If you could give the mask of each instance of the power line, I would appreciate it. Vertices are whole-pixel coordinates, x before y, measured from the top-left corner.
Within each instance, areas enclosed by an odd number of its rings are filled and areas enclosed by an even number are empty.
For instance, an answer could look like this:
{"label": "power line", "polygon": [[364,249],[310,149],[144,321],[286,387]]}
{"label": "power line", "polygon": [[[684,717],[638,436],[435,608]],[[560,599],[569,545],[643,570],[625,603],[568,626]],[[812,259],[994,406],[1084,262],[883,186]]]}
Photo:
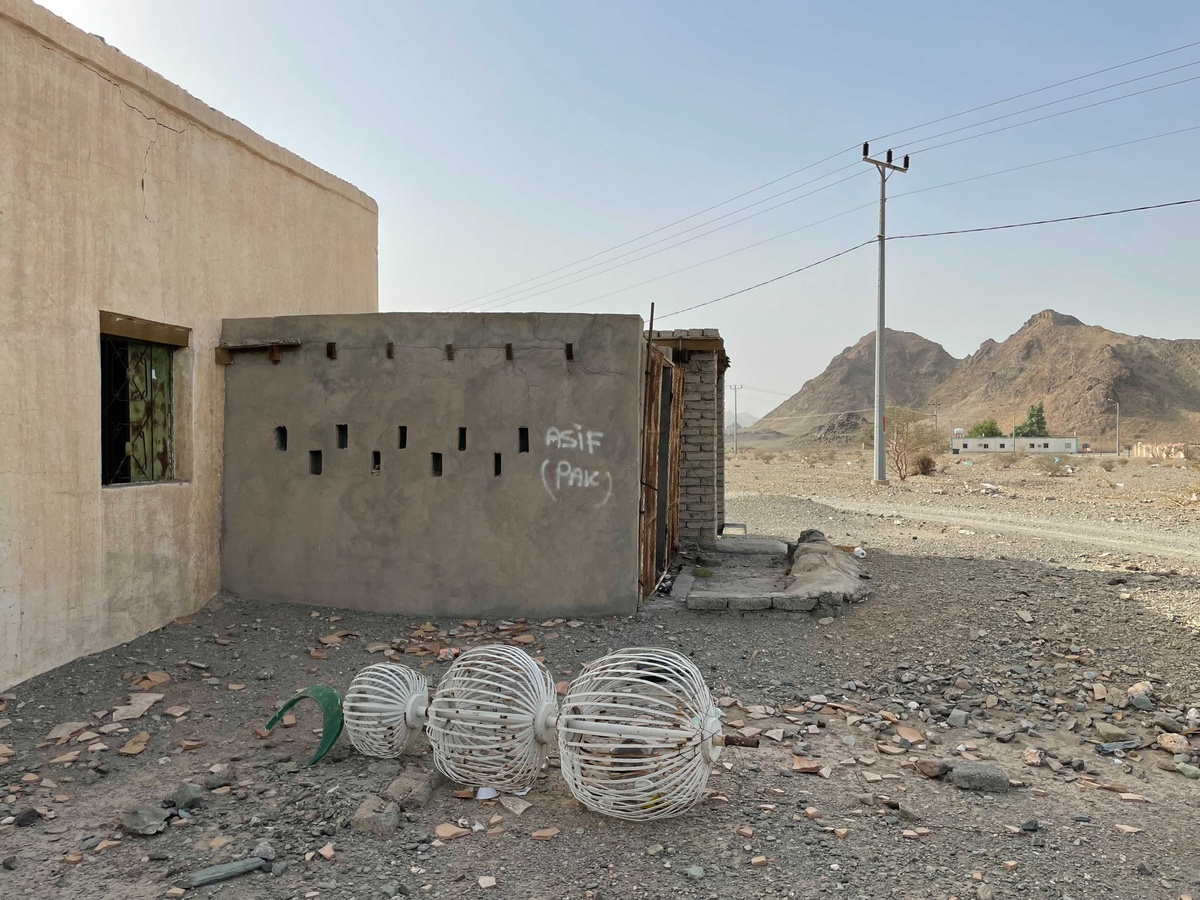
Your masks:
{"label": "power line", "polygon": [[1031,90],[999,100],[990,102],[959,113],[941,117],[903,130],[872,138],[868,142],[878,142],[956,118],[1040,93],[1072,83],[1120,69],[1163,56],[1200,46],[1200,40],[1177,47],[1074,77],[1049,85]]}
{"label": "power line", "polygon": [[560,284],[517,297],[506,298],[501,302],[482,307],[487,311],[499,309],[561,289],[635,263],[699,239],[810,196],[866,174],[865,172],[856,172],[843,178],[780,203],[676,242],[625,261]]}
{"label": "power line", "polygon": [[988,232],[1083,220],[1120,215],[1136,212],[1155,210],[1200,203],[1199,198],[1157,204],[1140,206],[1094,213],[993,226],[935,232],[888,236],[886,241],[944,236]]}
{"label": "power line", "polygon": [[[540,288],[545,288],[555,283],[581,274],[588,271],[645,250],[731,216],[766,202],[822,180],[833,175],[854,167],[852,163],[831,172],[754,202],[673,234],[606,260],[598,262],[584,268],[558,277],[542,284],[519,290],[512,294],[496,298],[478,305],[483,307],[496,308],[501,301],[522,299],[519,295],[536,296],[547,291],[541,291],[531,295],[527,292],[536,291]],[[802,195],[790,199],[774,206],[764,209],[723,226],[728,227],[734,225],[822,191],[848,180],[850,178],[843,178]],[[714,229],[696,237],[701,237],[722,229]],[[611,267],[602,271],[611,271]],[[680,245],[675,243],[672,247]]]}
{"label": "power line", "polygon": [[789,236],[851,213],[875,205],[875,200],[804,225],[788,231],[753,243],[737,249],[655,277],[642,282],[560,308],[555,311],[565,311],[595,302],[663,279],[734,255],[784,237]]}
{"label": "power line", "polygon": [[1097,107],[1121,100],[1139,96],[1156,91],[1186,83],[1200,80],[1200,76],[1194,76],[1160,85],[1075,107],[998,128],[930,146],[909,151],[910,155],[928,152],[972,140],[1055,118],[1072,113]]}
{"label": "power line", "polygon": [[[622,248],[685,222],[828,162],[858,147],[858,142],[825,157],[692,214],[583,258],[535,276],[446,308],[455,309],[467,303],[473,303],[534,282]],[[937,118],[890,133],[871,138],[871,142],[884,140],[1010,102],[1113,71],[1200,46],[1200,40],[1189,43],[1096,70]]]}
{"label": "power line", "polygon": [[[1200,198],[1113,210],[1095,213],[976,228],[891,236],[887,237],[887,241],[987,232],[1090,219],[1168,208],[1200,203]],[[713,299],[664,314],[659,320],[714,304],[782,280],[836,259],[868,245],[876,243],[876,239],[872,238],[817,261],[767,280]]]}
{"label": "power line", "polygon": [[784,392],[767,389],[764,389],[751,386],[742,386],[742,389],[753,392],[771,394],[788,397],[792,396],[796,392]]}
{"label": "power line", "polygon": [[872,238],[819,260],[762,282],[696,305],[677,310],[660,317],[659,320],[714,304],[765,286],[829,262],[868,245],[876,243],[876,239]]}
{"label": "power line", "polygon": [[[1198,60],[1097,88],[1039,104],[989,119],[919,138],[918,141],[929,141],[1013,117],[1073,100],[1169,73],[1200,65],[1200,60]],[[1155,86],[1152,91],[1184,82],[1174,82],[1167,85]],[[908,152],[911,156],[923,150],[913,150]]]}
{"label": "power line", "polygon": [[[497,309],[539,296],[552,291],[575,284],[592,277],[609,272],[673,248],[732,226],[805,198],[842,183],[856,176],[852,175],[821,187],[783,202],[751,214],[700,234],[688,239],[669,245],[658,250],[612,266],[554,287],[549,287],[542,285],[537,287],[546,287],[546,289],[529,294],[524,291],[518,291],[517,294],[524,294],[524,296],[511,295],[497,299],[507,301],[499,303],[495,301],[482,305],[488,309]],[[1151,87],[1138,91],[1071,108],[1028,120],[1011,124],[1000,128],[978,133],[916,150],[909,151],[910,155],[934,150],[1008,130],[1021,127],[1076,112],[1093,108],[1123,99],[1127,99],[1163,89],[1194,81],[1200,80],[1200,76],[1194,76],[1189,78]],[[790,192],[793,188],[779,193],[747,206],[715,218],[706,222],[640,248],[637,248],[610,260],[597,263],[582,270],[562,276],[547,283],[547,285],[573,276],[613,261],[656,245],[672,238],[720,220],[766,201]],[[971,128],[988,122],[995,121],[1015,115],[1041,108],[1081,96],[1094,93],[1100,90],[1105,90],[1135,81],[1194,65],[1200,65],[1199,61],[1149,75],[1094,90],[1053,102],[1049,104],[1043,104],[973,125],[965,126],[963,128]],[[797,188],[811,184],[850,168],[854,164],[849,164],[817,178],[797,186]],[[964,130],[960,128],[937,135],[932,135],[930,139]]]}
{"label": "power line", "polygon": [[[753,188],[661,227],[550,271],[464,302],[473,303],[551,275],[637,242],[742,198],[809,170],[832,160],[853,148],[853,146],[842,150]],[[446,309],[453,309],[464,304],[460,303]]]}
{"label": "power line", "polygon": [[909,196],[943,188],[1010,173],[1065,160],[1124,147],[1153,140],[1176,135],[1200,129],[1200,124],[1180,129],[1116,143],[1100,147],[1008,168],[931,186],[898,193],[892,199]]}
{"label": "power line", "polygon": [[[876,201],[870,201],[736,249],[651,278],[640,282],[558,308],[554,311],[566,311],[590,304],[700,267],[732,256],[876,205]],[[892,200],[1045,165],[1193,131],[1200,130],[1200,124],[1189,127],[1121,142],[1048,159],[1033,162],[896,194],[892,196]]]}

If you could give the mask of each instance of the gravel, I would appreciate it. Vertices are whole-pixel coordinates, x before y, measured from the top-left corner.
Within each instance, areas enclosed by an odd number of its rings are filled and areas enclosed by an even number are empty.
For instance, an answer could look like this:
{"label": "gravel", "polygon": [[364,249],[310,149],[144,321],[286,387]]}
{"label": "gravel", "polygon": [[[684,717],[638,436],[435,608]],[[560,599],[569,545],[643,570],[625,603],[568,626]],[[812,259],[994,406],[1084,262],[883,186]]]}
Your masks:
{"label": "gravel", "polygon": [[[496,879],[495,896],[526,898],[744,898],[838,896],[848,900],[931,897],[1175,897],[1193,892],[1200,866],[1191,836],[1200,832],[1200,784],[1189,776],[1199,763],[1200,738],[1181,759],[1153,747],[1158,733],[1187,731],[1200,704],[1200,550],[1193,507],[1179,505],[1196,472],[1131,464],[1117,474],[1089,466],[1070,478],[1050,479],[1029,469],[950,465],[946,473],[880,488],[869,486],[869,461],[857,455],[829,460],[730,461],[726,516],[758,533],[792,538],[818,527],[836,544],[865,545],[872,596],[834,611],[688,611],[678,595],[653,598],[634,618],[529,626],[531,652],[544,658],[555,680],[570,680],[587,661],[626,645],[679,649],[697,664],[732,723],[763,729],[759,749],[727,748],[709,782],[712,793],[679,820],[633,826],[584,811],[572,801],[552,760],[518,816],[496,802],[454,798],[454,786],[430,778],[427,742],[394,763],[360,757],[344,737],[320,765],[306,768],[321,722],[312,704],[296,706],[297,723],[262,740],[253,733],[296,689],[317,682],[345,688],[356,671],[381,657],[364,649],[372,641],[408,643],[425,620],[221,598],[201,612],[120,647],[66,665],[13,688],[3,739],[16,753],[3,769],[11,792],[0,798],[0,821],[36,807],[29,826],[0,825],[0,841],[21,865],[0,872],[0,895],[157,897],[192,873],[273,852],[270,872],[249,871],[221,883],[222,898],[354,897],[475,895],[482,879]],[[164,699],[122,733],[102,736],[114,750],[87,753],[69,767],[49,762],[72,747],[37,747],[62,722],[108,723],[92,715],[124,703],[134,674],[169,672]],[[370,796],[396,802],[395,834],[385,840],[350,825]],[[184,820],[157,806],[181,784],[204,785],[204,802]],[[148,828],[170,819],[162,832],[126,840],[114,825],[139,805]],[[1138,747],[1101,755],[1097,743],[1108,726],[1139,740]],[[401,655],[435,684],[449,663],[433,656]],[[460,622],[434,620],[432,628],[453,646],[471,646]],[[151,733],[145,753],[125,758],[115,750],[141,729]],[[1126,691],[1142,681],[1152,684],[1153,711],[1139,709]],[[443,844],[432,836],[446,822],[472,832]],[[63,857],[94,835],[101,837],[75,866]],[[1002,488],[994,497],[977,493],[983,480]],[[793,772],[794,753],[818,764]],[[550,841],[534,841],[533,831],[558,828]],[[720,572],[722,555],[709,553],[703,564]],[[332,647],[318,637],[354,631]],[[26,772],[56,784],[21,781]]]}

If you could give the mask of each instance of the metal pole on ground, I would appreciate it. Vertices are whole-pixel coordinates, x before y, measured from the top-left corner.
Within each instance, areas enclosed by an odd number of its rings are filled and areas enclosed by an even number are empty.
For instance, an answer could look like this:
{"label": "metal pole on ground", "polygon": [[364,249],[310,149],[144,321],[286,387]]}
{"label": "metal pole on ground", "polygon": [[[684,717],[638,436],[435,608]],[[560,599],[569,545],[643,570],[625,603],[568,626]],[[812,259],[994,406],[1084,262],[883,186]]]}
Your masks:
{"label": "metal pole on ground", "polygon": [[737,392],[744,386],[740,385],[730,385],[729,388],[733,391],[734,399],[734,412],[733,435],[733,450],[736,457],[738,454],[738,397]]}

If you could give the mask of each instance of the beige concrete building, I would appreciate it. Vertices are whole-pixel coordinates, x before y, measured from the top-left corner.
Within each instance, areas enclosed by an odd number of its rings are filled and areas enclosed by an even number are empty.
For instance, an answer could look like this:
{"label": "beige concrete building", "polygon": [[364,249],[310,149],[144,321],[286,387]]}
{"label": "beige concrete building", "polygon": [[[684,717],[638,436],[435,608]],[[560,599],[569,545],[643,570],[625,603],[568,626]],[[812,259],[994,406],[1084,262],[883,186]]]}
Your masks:
{"label": "beige concrete building", "polygon": [[377,307],[377,206],[371,198],[226,117],[116,50],[26,0],[0,0],[0,689],[77,657],[130,639],[205,604],[220,587],[221,465],[225,368],[214,359],[223,318],[376,311]]}

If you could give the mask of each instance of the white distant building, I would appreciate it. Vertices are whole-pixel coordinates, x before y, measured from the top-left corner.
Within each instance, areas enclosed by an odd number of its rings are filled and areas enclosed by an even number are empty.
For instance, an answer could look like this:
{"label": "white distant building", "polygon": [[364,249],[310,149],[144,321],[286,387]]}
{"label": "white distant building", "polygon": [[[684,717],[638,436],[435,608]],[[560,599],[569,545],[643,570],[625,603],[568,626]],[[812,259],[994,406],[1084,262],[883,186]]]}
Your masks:
{"label": "white distant building", "polygon": [[1048,453],[1070,455],[1078,453],[1078,437],[1055,437],[1013,438],[1009,436],[976,438],[959,436],[957,429],[950,443],[952,454],[1001,452],[1008,453],[1016,452],[1027,453]]}

